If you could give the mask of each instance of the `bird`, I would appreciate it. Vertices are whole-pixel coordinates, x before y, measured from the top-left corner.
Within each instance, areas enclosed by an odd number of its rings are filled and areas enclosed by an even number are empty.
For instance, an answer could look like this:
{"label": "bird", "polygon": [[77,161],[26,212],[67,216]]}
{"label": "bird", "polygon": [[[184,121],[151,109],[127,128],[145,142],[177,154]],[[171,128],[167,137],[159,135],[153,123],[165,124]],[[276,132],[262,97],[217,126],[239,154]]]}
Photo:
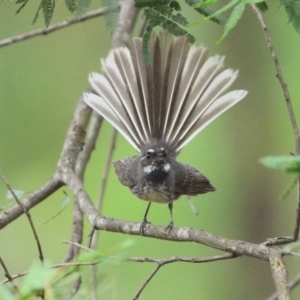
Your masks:
{"label": "bird", "polygon": [[238,76],[238,70],[224,69],[224,56],[218,55],[208,57],[208,49],[203,46],[196,46],[192,44],[187,36],[176,37],[165,31],[151,33],[148,49],[152,59],[152,64],[146,62],[143,49],[143,40],[139,37],[132,38],[127,45],[111,50],[106,59],[101,59],[102,69],[101,74],[92,72],[88,79],[93,91],[84,93],[84,102],[110,123],[140,154],[121,159],[113,163],[116,174],[121,184],[129,188],[136,197],[149,202],[140,228],[143,235],[149,223],[147,217],[151,202],[167,204],[170,212],[171,221],[165,229],[168,234],[174,228],[173,213],[173,203],[183,195],[194,196],[214,191],[216,189],[205,176],[192,166],[177,161],[177,157],[181,150],[201,131],[210,123],[224,112],[247,96],[247,90],[235,90],[225,93]]}

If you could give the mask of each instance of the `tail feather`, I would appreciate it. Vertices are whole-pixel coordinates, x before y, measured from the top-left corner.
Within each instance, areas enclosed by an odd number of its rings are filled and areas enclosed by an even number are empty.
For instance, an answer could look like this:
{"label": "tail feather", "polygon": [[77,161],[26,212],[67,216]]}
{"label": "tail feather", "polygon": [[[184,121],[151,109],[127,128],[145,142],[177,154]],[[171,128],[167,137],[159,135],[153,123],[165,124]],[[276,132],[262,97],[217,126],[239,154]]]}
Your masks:
{"label": "tail feather", "polygon": [[189,131],[197,129],[193,126],[198,120],[202,118],[203,115],[207,110],[214,102],[218,100],[219,95],[225,90],[234,82],[237,77],[238,72],[227,69],[215,77],[211,83],[203,93],[201,97],[194,107],[190,112],[188,116],[188,122],[181,122],[182,127],[180,127],[180,131],[173,135],[176,141],[179,133],[182,140],[186,134],[190,135],[193,133]]}
{"label": "tail feather", "polygon": [[184,110],[191,106],[189,102],[190,96],[191,91],[194,85],[194,81],[195,81],[205,61],[207,53],[207,49],[202,47],[197,49],[194,45],[189,50],[184,66],[182,73],[182,77],[180,83],[177,95],[176,94],[177,101],[175,101],[173,109],[173,116],[171,124],[168,131],[168,135],[166,137],[167,140],[174,136],[175,132],[175,127],[177,128],[181,126],[178,124],[178,120],[180,120]]}
{"label": "tail feather", "polygon": [[135,149],[139,150],[146,144],[150,144],[153,140],[160,141],[170,145],[177,153],[197,134],[211,122],[220,115],[245,97],[248,92],[241,90],[233,91],[221,96],[230,86],[238,76],[238,72],[230,69],[223,71],[224,56],[216,55],[207,59],[207,48],[190,46],[187,37],[172,38],[164,32],[159,35],[154,34],[151,38],[149,49],[153,57],[153,62],[152,66],[146,66],[142,51],[142,39],[134,38],[131,42],[129,48],[122,47],[113,50],[107,59],[103,61],[102,75],[93,73],[88,79],[99,97],[91,93],[86,93],[84,98],[86,102],[111,123],[116,129],[120,131]]}
{"label": "tail feather", "polygon": [[244,90],[236,90],[228,93],[217,99],[194,124],[192,128],[186,133],[184,133],[178,138],[178,142],[176,144],[176,148],[178,152],[197,135],[201,131],[214,120],[220,115],[237,103],[241,100],[246,96],[248,92]]}
{"label": "tail feather", "polygon": [[[224,58],[223,56],[216,55],[206,60],[202,67],[199,71],[198,75],[193,83],[189,96],[184,102],[182,111],[180,119],[176,120],[177,125],[174,131],[170,133],[171,142],[174,142],[177,138],[182,129],[186,124],[190,122],[190,116],[194,109],[196,108],[197,104],[200,106],[200,109],[205,107],[207,104],[202,98],[207,89],[211,86],[214,79],[222,71]],[[178,97],[178,103],[180,100]]]}
{"label": "tail feather", "polygon": [[[123,106],[127,113],[130,117],[130,119],[138,134],[139,140],[142,141],[146,140],[146,136],[145,134],[147,125],[145,121],[144,111],[139,90],[138,91],[138,87],[136,74],[129,49],[124,47],[114,52],[114,63],[107,63],[103,66],[104,70],[112,77],[111,83],[114,87]],[[115,82],[113,78],[121,80],[116,81]]]}
{"label": "tail feather", "polygon": [[135,73],[137,77],[137,83],[141,100],[140,103],[142,107],[140,112],[141,118],[144,122],[144,127],[145,133],[147,137],[147,141],[150,141],[151,137],[150,130],[151,130],[151,126],[149,110],[148,104],[149,102],[149,91],[147,79],[147,71],[142,50],[142,40],[139,38],[133,38],[130,44],[130,48],[132,55],[132,59],[135,70]]}
{"label": "tail feather", "polygon": [[92,93],[84,93],[84,98],[88,105],[94,109],[96,111],[104,118],[110,122],[112,126],[116,128],[127,140],[138,152],[140,148],[138,141],[136,141],[134,136],[131,133],[126,127],[123,122],[121,122],[119,117],[118,116],[104,100],[104,99]]}
{"label": "tail feather", "polygon": [[182,79],[182,74],[185,62],[187,57],[188,51],[190,46],[186,37],[180,37],[175,39],[172,45],[170,54],[168,57],[169,68],[169,72],[167,90],[167,95],[165,100],[166,102],[166,112],[164,118],[164,127],[162,128],[163,136],[166,140],[168,133],[173,116],[175,103],[177,102],[177,95],[179,86]]}

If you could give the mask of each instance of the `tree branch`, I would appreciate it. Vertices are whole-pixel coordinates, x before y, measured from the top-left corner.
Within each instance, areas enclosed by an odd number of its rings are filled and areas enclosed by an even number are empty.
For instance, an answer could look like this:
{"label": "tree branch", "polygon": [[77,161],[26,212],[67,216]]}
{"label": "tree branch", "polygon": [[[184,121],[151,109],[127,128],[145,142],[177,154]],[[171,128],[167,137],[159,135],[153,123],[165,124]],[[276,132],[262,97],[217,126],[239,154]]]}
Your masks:
{"label": "tree branch", "polygon": [[[281,69],[278,58],[275,52],[274,46],[271,39],[268,29],[258,8],[252,3],[252,8],[255,13],[264,33],[274,65],[276,72],[276,76],[280,83],[284,96],[286,103],[294,134],[295,146],[296,155],[300,155],[300,141],[299,130],[295,116],[290,96],[288,88],[281,71]],[[294,241],[298,240],[300,227],[300,175],[298,175],[298,205],[297,210],[296,221],[293,238],[294,238]]]}
{"label": "tree branch", "polygon": [[84,21],[98,17],[104,15],[113,11],[119,11],[120,5],[116,5],[108,8],[106,7],[92,11],[83,16],[80,20],[72,19],[63,21],[56,24],[51,25],[46,28],[39,29],[26,33],[7,38],[0,41],[0,47],[6,46],[12,44],[26,40],[32,38],[42,35],[46,35],[53,32],[67,27],[71,25],[78,24]]}

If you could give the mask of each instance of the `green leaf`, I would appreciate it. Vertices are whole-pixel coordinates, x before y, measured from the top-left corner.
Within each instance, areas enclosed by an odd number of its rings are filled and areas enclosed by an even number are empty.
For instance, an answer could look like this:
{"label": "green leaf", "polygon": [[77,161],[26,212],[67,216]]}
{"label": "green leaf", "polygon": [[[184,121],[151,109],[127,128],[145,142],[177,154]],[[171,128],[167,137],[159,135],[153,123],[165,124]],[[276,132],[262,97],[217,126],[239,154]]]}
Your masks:
{"label": "green leaf", "polygon": [[239,0],[232,0],[224,6],[213,14],[205,18],[204,20],[209,20],[213,17],[215,17],[226,11],[237,4]]}
{"label": "green leaf", "polygon": [[75,0],[65,0],[65,3],[68,9],[71,13],[73,13],[77,10],[78,6],[77,2],[79,1]]}
{"label": "green leaf", "polygon": [[40,261],[34,261],[30,268],[29,272],[28,273],[24,278],[22,281],[22,284],[20,288],[21,294],[24,297],[29,297],[32,293],[36,293],[37,290],[41,290],[45,288],[49,283],[54,276],[54,275],[56,271],[53,269],[49,268],[50,264],[48,260],[44,261],[44,265],[42,265]]}
{"label": "green leaf", "polygon": [[267,4],[264,0],[263,2],[257,3],[256,6],[263,12],[265,12],[269,9]]}
{"label": "green leaf", "polygon": [[209,17],[209,20],[216,23],[220,25],[225,25],[226,23],[226,19],[222,16],[221,15],[215,16],[211,16],[215,14],[215,11],[208,7],[203,7],[201,8],[195,8],[196,11],[202,15],[206,17]]}
{"label": "green leaf", "polygon": [[188,22],[186,18],[180,13],[175,14],[177,15],[171,15],[171,19],[175,22],[181,25],[185,25],[184,26],[188,24]]}
{"label": "green leaf", "polygon": [[18,9],[16,12],[17,15],[25,6],[28,2],[28,0],[22,0],[20,1],[15,2],[18,4],[19,3],[23,3]]}
{"label": "green leaf", "polygon": [[41,2],[37,10],[33,20],[32,23],[33,26],[34,22],[35,24],[38,19],[40,10],[42,9],[42,2]]}
{"label": "green leaf", "polygon": [[284,169],[286,172],[291,173],[298,173],[300,170],[300,157],[298,156],[269,156],[261,159],[260,160],[261,163],[265,166],[271,168],[280,169]]}
{"label": "green leaf", "polygon": [[282,249],[284,252],[292,252],[290,251],[297,252],[299,255],[300,253],[300,241],[298,241],[296,242],[290,243],[284,246]]}
{"label": "green leaf", "polygon": [[55,0],[42,0],[41,3],[42,8],[44,17],[44,21],[47,28],[48,27],[50,23],[52,18],[55,5]]}
{"label": "green leaf", "polygon": [[16,300],[15,294],[14,296],[13,294],[9,289],[7,285],[6,287],[3,283],[1,286],[0,284],[0,299],[5,300]]}
{"label": "green leaf", "polygon": [[[13,189],[14,194],[16,195],[18,199],[22,199],[26,193],[26,191],[15,189]],[[8,190],[6,194],[6,199],[14,199],[14,197],[10,191]]]}
{"label": "green leaf", "polygon": [[211,0],[201,1],[197,0],[199,1],[186,1],[187,3],[188,4],[192,6],[194,8],[200,8],[209,6],[214,4],[220,1],[218,0]]}
{"label": "green leaf", "polygon": [[293,26],[298,33],[300,33],[300,1],[298,0],[280,0],[280,1],[284,6],[289,19],[289,22],[292,23]]}
{"label": "green leaf", "polygon": [[232,30],[236,25],[242,16],[245,8],[245,4],[242,2],[239,3],[239,4],[235,6],[229,18],[226,23],[222,37],[217,41],[217,45],[219,43],[226,37],[230,30]]}
{"label": "green leaf", "polygon": [[106,13],[103,15],[106,27],[110,33],[111,34],[113,34],[115,31],[117,27],[118,21],[118,14],[119,10],[115,8],[119,7],[118,6],[119,0],[102,0],[102,7],[106,7],[107,9]]}
{"label": "green leaf", "polygon": [[122,249],[127,249],[132,247],[136,244],[136,240],[131,238],[129,238],[121,242],[120,247]]}
{"label": "green leaf", "polygon": [[281,200],[283,200],[288,197],[296,186],[298,181],[298,176],[294,176],[293,180],[292,181],[285,189],[280,195],[279,198]]}
{"label": "green leaf", "polygon": [[176,1],[171,1],[170,3],[170,7],[175,10],[177,11],[181,11],[181,7],[179,3]]}
{"label": "green leaf", "polygon": [[171,1],[169,0],[136,0],[135,3],[135,7],[142,8],[149,7],[153,7],[157,5],[157,4],[161,5],[165,5],[169,3]]}
{"label": "green leaf", "polygon": [[142,49],[145,61],[145,64],[149,66],[150,65],[153,63],[153,59],[149,51],[149,49],[148,45],[150,40],[151,34],[152,31],[155,26],[159,24],[160,23],[155,23],[155,22],[152,18],[148,23],[145,29],[145,32],[143,36],[142,47]]}
{"label": "green leaf", "polygon": [[91,3],[91,0],[78,0],[78,5],[77,9],[75,13],[75,17],[78,21],[79,20],[85,15],[89,8]]}
{"label": "green leaf", "polygon": [[61,206],[63,207],[61,208],[65,208],[68,204],[70,200],[69,196],[67,194],[66,197],[63,198]]}
{"label": "green leaf", "polygon": [[106,259],[106,258],[103,254],[96,252],[83,252],[77,257],[76,261],[79,262],[84,262],[97,261],[101,261]]}

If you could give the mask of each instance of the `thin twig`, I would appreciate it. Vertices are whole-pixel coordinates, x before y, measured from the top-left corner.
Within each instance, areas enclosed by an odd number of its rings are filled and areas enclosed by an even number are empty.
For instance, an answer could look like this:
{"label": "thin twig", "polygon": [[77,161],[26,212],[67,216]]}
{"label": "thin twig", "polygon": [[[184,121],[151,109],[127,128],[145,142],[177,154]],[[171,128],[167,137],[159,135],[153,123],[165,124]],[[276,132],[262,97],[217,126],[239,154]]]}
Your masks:
{"label": "thin twig", "polygon": [[4,271],[4,275],[7,279],[7,281],[11,283],[13,287],[17,294],[19,294],[19,290],[17,286],[15,284],[13,279],[14,279],[10,274],[4,262],[0,256],[0,263]]}
{"label": "thin twig", "polygon": [[39,256],[39,258],[43,264],[44,259],[41,244],[39,238],[32,220],[30,213],[18,198],[14,191],[11,187],[9,183],[5,177],[1,170],[0,171],[0,176],[5,185],[10,192],[14,198],[17,204],[21,207],[27,218],[29,222],[31,228],[37,245]]}
{"label": "thin twig", "polygon": [[[225,253],[227,254],[217,255],[211,256],[203,258],[195,258],[193,257],[191,258],[176,256],[165,258],[141,257],[131,257],[127,258],[127,261],[143,263],[158,263],[163,265],[165,264],[177,262],[201,263],[216,261],[229,259],[238,257],[237,255],[230,253]],[[94,250],[84,246],[78,243],[74,243],[70,241],[64,240],[63,243],[73,245],[85,251],[94,253],[98,253],[98,252]],[[116,256],[106,256],[106,258],[113,259],[120,259]]]}
{"label": "thin twig", "polygon": [[106,162],[104,168],[102,176],[101,184],[100,188],[100,192],[97,205],[96,208],[101,214],[103,202],[106,189],[108,174],[109,176],[109,172],[112,162],[112,157],[115,149],[117,136],[118,133],[116,129],[113,129],[112,135],[111,136],[110,143],[107,155],[105,162]]}
{"label": "thin twig", "polygon": [[78,24],[84,21],[109,13],[113,11],[118,11],[119,9],[119,4],[108,8],[106,7],[92,11],[88,13],[79,20],[73,19],[63,21],[49,26],[50,27],[34,30],[30,32],[18,35],[8,38],[4,39],[0,41],[0,47],[6,46],[14,43],[22,41],[42,35],[46,35],[57,30],[62,29],[71,25]]}
{"label": "thin twig", "polygon": [[[49,179],[46,183],[36,190],[23,199],[21,202],[26,209],[28,210],[32,208],[37,205],[48,197],[56,191],[63,185],[62,181],[57,177],[59,176],[54,175],[53,177]],[[0,230],[11,223],[12,222],[24,213],[23,209],[17,204],[0,215]]]}
{"label": "thin twig", "polygon": [[141,287],[138,291],[133,298],[133,300],[135,300],[139,299],[140,294],[142,293],[145,288],[149,283],[154,276],[162,266],[161,264],[158,264],[156,267],[145,281]]}
{"label": "thin twig", "polygon": [[299,258],[300,258],[300,254],[296,252],[292,251],[284,251],[283,249],[282,254],[283,255],[288,255],[293,256]]}
{"label": "thin twig", "polygon": [[[127,262],[148,263],[154,263],[158,264],[163,265],[171,263],[183,262],[188,263],[204,263],[209,262],[229,259],[238,257],[233,254],[225,254],[221,255],[217,255],[208,257],[201,258],[190,257],[179,257],[179,256],[164,258],[142,257],[130,257],[126,259]],[[106,260],[120,260],[119,256],[109,255],[111,256],[102,256],[101,259],[85,262],[66,262],[52,265],[47,268],[63,268],[72,267],[91,266],[96,265]],[[98,252],[92,249],[86,247],[78,243],[74,243],[69,241],[64,240],[63,243],[72,245],[87,252],[98,253]],[[29,271],[25,271],[14,275],[9,275],[12,280],[18,278],[28,275]],[[8,278],[0,283],[0,285],[12,281]],[[121,261],[124,261],[123,257]]]}
{"label": "thin twig", "polygon": [[166,264],[177,262],[181,262],[200,263],[210,262],[228,259],[234,258],[238,257],[233,254],[225,254],[223,255],[219,255],[203,258],[191,258],[181,257],[175,256],[177,257],[171,257],[164,259],[146,258],[136,258],[132,257],[128,259],[131,261],[140,262],[153,262],[157,263],[157,267],[156,267],[145,281],[141,287],[133,298],[133,300],[137,300],[142,292],[160,268]]}
{"label": "thin twig", "polygon": [[[257,17],[258,20],[262,28],[273,60],[276,71],[276,76],[280,83],[283,92],[287,107],[292,126],[294,134],[295,145],[295,149],[296,155],[300,155],[300,141],[299,130],[295,116],[290,96],[288,88],[283,76],[281,70],[278,58],[275,52],[274,46],[271,39],[268,29],[258,8],[252,3],[252,8]],[[296,222],[293,237],[295,241],[298,240],[300,227],[300,175],[298,175],[298,204],[297,209]]]}

